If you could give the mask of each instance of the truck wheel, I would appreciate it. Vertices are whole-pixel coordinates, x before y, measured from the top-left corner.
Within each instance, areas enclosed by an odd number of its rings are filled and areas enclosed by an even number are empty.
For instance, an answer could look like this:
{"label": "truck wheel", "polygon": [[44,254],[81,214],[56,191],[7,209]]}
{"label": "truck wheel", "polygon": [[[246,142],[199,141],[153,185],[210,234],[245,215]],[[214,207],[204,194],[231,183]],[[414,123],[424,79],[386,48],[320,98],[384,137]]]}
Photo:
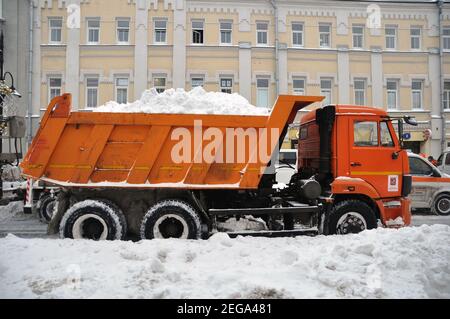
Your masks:
{"label": "truck wheel", "polygon": [[122,212],[119,210],[101,200],[85,200],[75,204],[67,210],[60,224],[60,237],[63,238],[83,239],[104,240],[119,240],[124,239],[126,232],[126,226]]}
{"label": "truck wheel", "polygon": [[200,218],[194,208],[185,202],[178,200],[164,200],[151,207],[145,215],[142,222],[140,233],[142,239],[167,238],[194,239],[201,239],[201,223]]}
{"label": "truck wheel", "polygon": [[44,194],[39,199],[37,204],[39,216],[41,220],[47,223],[49,223],[53,216],[55,206],[56,202],[56,197],[53,197],[49,194]]}
{"label": "truck wheel", "polygon": [[370,206],[363,202],[358,200],[346,200],[338,203],[332,208],[329,218],[328,231],[329,234],[341,234],[358,233],[367,229],[372,229],[377,227],[377,223],[374,211]]}
{"label": "truck wheel", "polygon": [[449,216],[450,214],[450,195],[448,194],[443,194],[438,196],[434,202],[432,209],[433,213],[444,216]]}

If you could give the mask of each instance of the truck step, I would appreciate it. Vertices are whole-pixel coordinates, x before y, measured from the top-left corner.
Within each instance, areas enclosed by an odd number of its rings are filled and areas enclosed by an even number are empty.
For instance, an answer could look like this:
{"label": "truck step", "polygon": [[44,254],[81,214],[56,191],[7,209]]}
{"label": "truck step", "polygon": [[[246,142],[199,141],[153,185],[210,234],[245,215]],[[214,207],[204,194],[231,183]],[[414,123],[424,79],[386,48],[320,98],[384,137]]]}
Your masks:
{"label": "truck step", "polygon": [[242,236],[265,237],[293,237],[301,235],[312,236],[318,235],[318,230],[315,226],[314,228],[310,228],[290,230],[270,231],[249,231],[229,232],[226,233],[232,238],[236,238],[238,236]]}

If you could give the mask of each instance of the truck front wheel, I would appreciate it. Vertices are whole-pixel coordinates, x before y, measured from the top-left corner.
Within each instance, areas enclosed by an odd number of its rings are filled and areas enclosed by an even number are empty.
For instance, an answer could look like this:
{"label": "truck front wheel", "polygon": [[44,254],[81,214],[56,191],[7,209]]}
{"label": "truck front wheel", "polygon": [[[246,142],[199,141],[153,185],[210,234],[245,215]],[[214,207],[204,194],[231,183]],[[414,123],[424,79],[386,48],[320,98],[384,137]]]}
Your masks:
{"label": "truck front wheel", "polygon": [[332,209],[329,217],[328,228],[329,234],[341,234],[358,233],[364,230],[376,228],[377,224],[375,214],[372,208],[364,202],[359,200],[345,200],[337,203]]}
{"label": "truck front wheel", "polygon": [[60,238],[104,240],[117,240],[124,239],[126,232],[126,228],[125,219],[122,213],[115,205],[111,205],[101,200],[85,200],[75,204],[67,210],[60,224]]}
{"label": "truck front wheel", "polygon": [[167,238],[192,239],[197,239],[201,238],[201,223],[200,218],[195,209],[184,201],[176,200],[164,200],[151,207],[145,215],[142,222],[140,233],[142,239]]}

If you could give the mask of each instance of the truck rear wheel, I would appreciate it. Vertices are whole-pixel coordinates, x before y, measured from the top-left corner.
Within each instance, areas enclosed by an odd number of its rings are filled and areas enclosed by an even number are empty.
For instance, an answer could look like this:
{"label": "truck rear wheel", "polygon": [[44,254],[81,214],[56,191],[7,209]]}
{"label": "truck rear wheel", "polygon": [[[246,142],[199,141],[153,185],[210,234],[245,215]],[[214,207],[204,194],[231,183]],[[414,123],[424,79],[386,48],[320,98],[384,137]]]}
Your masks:
{"label": "truck rear wheel", "polygon": [[374,211],[369,205],[362,201],[358,200],[345,200],[336,204],[332,209],[329,217],[328,228],[329,234],[341,234],[358,233],[367,229],[372,229],[377,227],[377,223]]}
{"label": "truck rear wheel", "polygon": [[104,240],[120,240],[125,238],[126,230],[126,224],[124,215],[116,205],[110,205],[106,202],[101,200],[85,200],[75,204],[67,210],[60,224],[60,238]]}
{"label": "truck rear wheel", "polygon": [[55,206],[56,202],[56,197],[52,197],[50,193],[44,193],[39,199],[37,205],[38,210],[40,219],[44,222],[49,223],[53,216]]}
{"label": "truck rear wheel", "polygon": [[199,215],[192,206],[183,201],[177,200],[164,200],[151,207],[145,215],[142,222],[140,233],[142,239],[167,238],[194,239],[201,239],[201,223]]}

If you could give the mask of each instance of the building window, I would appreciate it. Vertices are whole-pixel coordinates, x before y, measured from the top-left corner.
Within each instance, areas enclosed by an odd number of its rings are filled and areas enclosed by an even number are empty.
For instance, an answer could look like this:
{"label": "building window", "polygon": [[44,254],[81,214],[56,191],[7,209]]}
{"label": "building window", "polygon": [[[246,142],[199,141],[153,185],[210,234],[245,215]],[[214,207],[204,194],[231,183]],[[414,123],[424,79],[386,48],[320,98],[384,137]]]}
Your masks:
{"label": "building window", "polygon": [[354,25],[352,26],[353,40],[353,47],[356,48],[363,48],[364,44],[364,26],[360,25]]}
{"label": "building window", "polygon": [[411,43],[411,49],[417,50],[421,48],[421,28],[417,27],[411,27],[410,31]]}
{"label": "building window", "polygon": [[87,22],[87,37],[88,41],[86,41],[90,44],[95,44],[99,43],[100,22],[100,19],[88,19]]}
{"label": "building window", "polygon": [[269,79],[267,78],[259,78],[255,81],[257,81],[257,106],[260,107],[268,107],[269,105]]}
{"label": "building window", "polygon": [[354,100],[356,105],[365,105],[366,103],[365,99],[366,95],[365,91],[366,89],[366,81],[363,79],[355,79],[354,82]]}
{"label": "building window", "polygon": [[388,109],[396,109],[398,105],[398,81],[396,80],[387,80],[386,84],[387,94],[387,105]]}
{"label": "building window", "polygon": [[442,37],[443,39],[443,49],[446,50],[450,50],[450,26],[447,26],[443,27]]}
{"label": "building window", "polygon": [[257,33],[257,44],[260,45],[267,45],[268,43],[268,22],[258,22],[256,23]]}
{"label": "building window", "polygon": [[200,20],[193,20],[192,23],[192,43],[195,44],[203,44],[204,42],[204,21]]}
{"label": "building window", "polygon": [[192,77],[191,80],[191,84],[192,88],[199,87],[197,86],[203,87],[204,83],[204,78],[202,77]]}
{"label": "building window", "polygon": [[154,42],[158,44],[163,44],[167,43],[167,20],[163,19],[158,19],[154,20]]}
{"label": "building window", "polygon": [[385,34],[386,40],[385,38],[386,44],[386,49],[394,50],[396,49],[397,41],[397,27],[395,26],[386,26],[385,29]]}
{"label": "building window", "polygon": [[92,108],[98,106],[98,93],[99,79],[97,78],[87,78],[86,81],[86,106],[90,108]]}
{"label": "building window", "polygon": [[49,21],[49,42],[52,43],[61,43],[62,39],[62,18],[50,18]]}
{"label": "building window", "polygon": [[327,48],[331,47],[331,25],[329,24],[319,24],[319,39],[320,47],[323,48]]}
{"label": "building window", "polygon": [[128,19],[117,19],[117,41],[118,43],[127,44],[129,43],[129,38],[130,20]]}
{"label": "building window", "polygon": [[49,90],[48,92],[49,102],[54,98],[61,95],[62,87],[62,81],[61,77],[50,77],[49,80]]}
{"label": "building window", "polygon": [[232,22],[230,21],[221,21],[220,24],[220,43],[223,44],[231,44],[232,42]]}
{"label": "building window", "polygon": [[320,81],[320,94],[326,98],[323,100],[323,104],[326,105],[327,105],[331,104],[332,100],[332,79],[326,78],[322,78]]}
{"label": "building window", "polygon": [[166,77],[161,76],[157,76],[153,78],[153,84],[157,92],[160,93],[164,92],[166,88]]}
{"label": "building window", "polygon": [[293,81],[293,94],[296,95],[305,95],[305,79],[303,78],[294,78]]}
{"label": "building window", "polygon": [[128,99],[128,89],[129,79],[125,77],[120,77],[115,79],[116,93],[116,100],[117,102],[122,104],[127,103]]}
{"label": "building window", "polygon": [[412,108],[415,109],[421,109],[422,107],[422,97],[423,81],[421,80],[412,80],[411,90],[412,94]]}
{"label": "building window", "polygon": [[233,81],[231,78],[221,78],[220,81],[220,90],[221,92],[230,94],[232,93],[232,89]]}
{"label": "building window", "polygon": [[444,86],[443,99],[444,109],[450,109],[450,81],[446,81],[444,82]]}
{"label": "building window", "polygon": [[292,22],[292,38],[293,46],[303,46],[304,44],[303,35],[304,37],[304,27],[303,23],[294,22],[293,24]]}

